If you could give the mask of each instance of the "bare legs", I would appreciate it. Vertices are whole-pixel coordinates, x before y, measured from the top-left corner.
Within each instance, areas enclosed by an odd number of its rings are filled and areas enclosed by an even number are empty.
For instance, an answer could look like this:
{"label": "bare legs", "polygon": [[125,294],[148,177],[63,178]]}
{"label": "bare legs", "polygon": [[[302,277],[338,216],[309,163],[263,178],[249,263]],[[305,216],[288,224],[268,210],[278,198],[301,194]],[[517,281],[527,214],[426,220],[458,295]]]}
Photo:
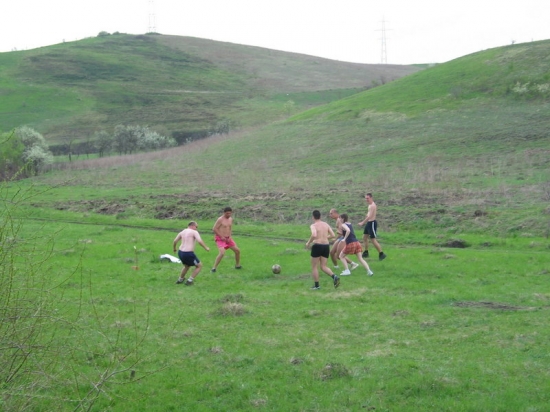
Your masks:
{"label": "bare legs", "polygon": [[[217,249],[219,252],[215,260],[214,267],[213,265],[212,271],[215,271],[223,258],[225,254],[226,250],[223,246]],[[233,246],[229,248],[235,253],[235,267],[239,268],[240,266],[240,250],[237,246]]]}

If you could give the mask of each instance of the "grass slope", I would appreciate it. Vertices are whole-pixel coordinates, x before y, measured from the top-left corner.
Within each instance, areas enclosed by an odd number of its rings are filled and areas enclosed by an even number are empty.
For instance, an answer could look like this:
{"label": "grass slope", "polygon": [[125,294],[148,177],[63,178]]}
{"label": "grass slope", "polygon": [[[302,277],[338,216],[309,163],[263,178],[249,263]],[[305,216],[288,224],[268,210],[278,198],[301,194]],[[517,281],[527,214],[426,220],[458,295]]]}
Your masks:
{"label": "grass slope", "polygon": [[[432,67],[381,87],[361,93],[297,115],[294,119],[316,118],[321,115],[336,120],[357,118],[365,110],[375,110],[379,112],[395,112],[411,116],[422,114],[432,110],[451,110],[476,99],[516,97],[538,97],[547,100],[550,95],[547,87],[550,82],[550,41],[540,41],[502,47],[476,53],[456,59],[450,62]],[[530,85],[529,90],[522,94],[513,91],[519,85]],[[537,86],[542,86],[542,92],[537,93]]]}
{"label": "grass slope", "polygon": [[[429,88],[431,73],[472,73],[471,84],[491,82],[491,90],[504,90],[513,82],[511,77],[489,77],[484,81],[478,80],[488,62],[507,60],[507,66],[522,67],[523,79],[541,82],[549,61],[540,58],[537,64],[522,61],[525,56],[539,55],[549,41],[495,49],[462,58],[324,107],[307,112],[288,121],[277,122],[265,127],[214,138],[168,151],[121,158],[110,158],[66,164],[67,172],[59,171],[39,177],[33,182],[67,186],[69,190],[59,189],[55,199],[44,199],[44,207],[81,213],[96,212],[113,214],[122,219],[141,217],[166,219],[182,217],[214,218],[227,203],[238,209],[240,217],[250,221],[284,223],[306,223],[313,207],[326,211],[332,206],[348,212],[353,219],[362,219],[365,212],[364,192],[373,191],[381,210],[379,219],[385,231],[406,230],[443,232],[449,237],[472,231],[511,236],[548,236],[550,232],[549,140],[550,108],[545,95],[523,96],[514,92],[478,94],[476,98],[456,96],[450,105],[445,104],[441,94],[426,92],[430,99],[425,99],[418,82]],[[442,99],[441,108],[434,110],[427,103],[422,113],[401,113],[405,101],[393,93],[408,97],[408,102]],[[387,92],[385,100],[397,102],[393,111],[378,110],[371,96]],[[529,76],[528,65],[534,70]],[[343,115],[347,110],[356,114]]]}
{"label": "grass slope", "polygon": [[51,145],[69,139],[77,141],[89,138],[98,128],[109,129],[118,124],[146,124],[166,134],[205,130],[226,119],[240,125],[262,124],[286,114],[285,103],[290,100],[296,103],[294,110],[313,106],[355,93],[384,78],[388,81],[418,71],[414,66],[391,66],[367,65],[339,62],[308,56],[178,36],[116,34],[26,51],[0,53],[0,131],[27,124],[40,131]]}

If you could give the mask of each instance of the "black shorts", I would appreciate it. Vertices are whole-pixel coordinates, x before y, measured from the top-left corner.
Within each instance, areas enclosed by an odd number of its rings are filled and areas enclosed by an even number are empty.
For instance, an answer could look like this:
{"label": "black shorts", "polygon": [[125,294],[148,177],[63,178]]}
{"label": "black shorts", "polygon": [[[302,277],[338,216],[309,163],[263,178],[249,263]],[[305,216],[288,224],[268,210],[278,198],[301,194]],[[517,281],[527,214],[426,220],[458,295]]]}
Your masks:
{"label": "black shorts", "polygon": [[365,226],[363,234],[364,234],[368,235],[371,239],[375,239],[377,236],[377,221],[375,220],[373,221],[369,221]]}
{"label": "black shorts", "polygon": [[200,262],[200,261],[197,257],[194,252],[184,252],[180,250],[178,250],[178,256],[184,266],[197,266]]}
{"label": "black shorts", "polygon": [[320,257],[324,257],[328,259],[330,251],[330,247],[329,244],[313,244],[311,250],[311,257],[316,258]]}

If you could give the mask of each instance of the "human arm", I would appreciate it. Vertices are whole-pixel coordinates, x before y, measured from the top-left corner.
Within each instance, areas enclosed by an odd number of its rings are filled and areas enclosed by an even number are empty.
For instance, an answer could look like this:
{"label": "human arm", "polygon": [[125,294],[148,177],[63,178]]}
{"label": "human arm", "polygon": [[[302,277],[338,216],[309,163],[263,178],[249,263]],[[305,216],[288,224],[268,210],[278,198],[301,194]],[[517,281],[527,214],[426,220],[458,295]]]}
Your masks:
{"label": "human arm", "polygon": [[342,241],[345,242],[350,233],[349,227],[345,224],[342,224],[342,227],[343,237]]}
{"label": "human arm", "polygon": [[210,251],[210,249],[204,242],[201,237],[199,233],[197,232],[195,236],[196,241],[207,251]]}
{"label": "human arm", "polygon": [[181,238],[181,233],[179,233],[173,241],[173,251],[176,252],[177,250],[177,245],[179,241],[180,241],[182,237]]}
{"label": "human arm", "polygon": [[317,236],[317,231],[315,225],[311,225],[310,227],[311,231],[311,235],[306,243],[306,248],[309,248],[316,238]]}
{"label": "human arm", "polygon": [[328,230],[328,240],[334,240],[332,239],[336,238],[336,236],[332,228],[329,225]]}

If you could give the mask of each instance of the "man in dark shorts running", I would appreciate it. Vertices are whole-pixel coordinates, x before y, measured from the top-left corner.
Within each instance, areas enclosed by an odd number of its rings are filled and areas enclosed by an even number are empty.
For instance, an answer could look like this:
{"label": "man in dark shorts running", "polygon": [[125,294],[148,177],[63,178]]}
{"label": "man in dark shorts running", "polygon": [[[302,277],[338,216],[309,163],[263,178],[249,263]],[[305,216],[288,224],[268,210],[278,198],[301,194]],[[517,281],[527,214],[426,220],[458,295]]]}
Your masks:
{"label": "man in dark shorts running", "polygon": [[367,258],[369,256],[368,249],[368,245],[369,237],[375,247],[379,253],[379,260],[382,260],[386,258],[386,256],[377,240],[377,223],[376,219],[377,207],[374,201],[371,193],[366,193],[365,199],[368,204],[368,209],[366,217],[363,221],[359,222],[359,226],[366,224],[364,230],[363,236],[364,248],[365,249],[362,255],[363,258]]}
{"label": "man in dark shorts running", "polygon": [[[184,266],[182,270],[179,278],[176,283],[177,284],[185,283],[188,286],[193,284],[195,278],[201,270],[203,265],[195,254],[194,252],[195,244],[199,243],[206,251],[210,251],[209,247],[205,244],[197,230],[198,226],[196,222],[192,221],[188,224],[188,228],[180,232],[173,241],[173,248],[174,252],[178,251],[178,256]],[[185,276],[191,266],[196,267],[187,281],[185,280]],[[177,251],[177,245],[181,240],[181,245]]]}
{"label": "man in dark shorts running", "polygon": [[311,248],[311,259],[312,275],[314,282],[314,286],[310,289],[315,290],[320,290],[319,277],[319,265],[321,266],[321,270],[333,279],[334,288],[338,287],[340,283],[340,279],[328,268],[327,263],[329,257],[330,249],[329,240],[335,238],[335,235],[330,225],[320,219],[321,216],[319,210],[314,210],[312,214],[314,222],[310,227],[311,235],[306,244],[306,248]]}

